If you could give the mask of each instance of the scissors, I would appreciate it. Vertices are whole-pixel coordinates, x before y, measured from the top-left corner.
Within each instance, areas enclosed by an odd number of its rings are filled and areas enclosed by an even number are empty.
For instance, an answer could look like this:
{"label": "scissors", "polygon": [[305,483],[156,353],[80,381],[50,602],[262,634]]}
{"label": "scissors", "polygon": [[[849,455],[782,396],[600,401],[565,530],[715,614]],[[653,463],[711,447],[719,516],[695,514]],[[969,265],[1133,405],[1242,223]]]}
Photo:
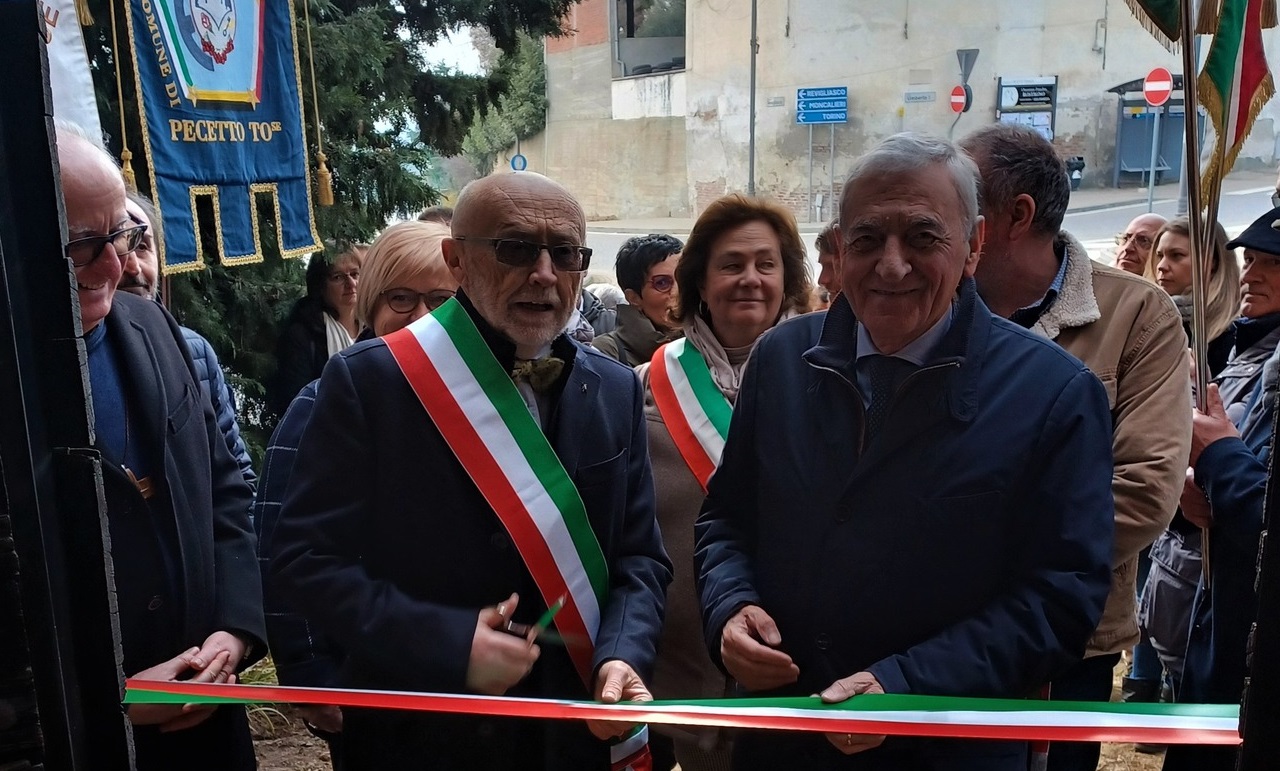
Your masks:
{"label": "scissors", "polygon": [[565,646],[576,638],[566,637],[555,631],[548,628],[554,618],[563,607],[566,599],[562,596],[545,611],[539,619],[532,625],[520,623],[513,621],[507,621],[502,629],[509,633],[529,640],[531,644],[535,642]]}

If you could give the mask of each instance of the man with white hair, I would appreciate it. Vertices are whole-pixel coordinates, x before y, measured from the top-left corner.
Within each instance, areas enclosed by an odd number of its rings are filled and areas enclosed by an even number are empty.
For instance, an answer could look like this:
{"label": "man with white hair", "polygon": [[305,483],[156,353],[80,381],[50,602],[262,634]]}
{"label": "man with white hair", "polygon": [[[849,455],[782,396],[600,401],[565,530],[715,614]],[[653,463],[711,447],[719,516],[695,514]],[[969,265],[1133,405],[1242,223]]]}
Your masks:
{"label": "man with white hair", "polygon": [[[122,175],[106,151],[72,129],[58,127],[58,152],[68,231],[65,256],[73,266],[88,359],[96,445],[101,454],[125,674],[145,679],[226,682],[264,650],[265,634],[254,535],[248,518],[252,495],[219,432],[211,406],[203,396],[176,322],[156,303],[116,291],[124,263],[141,244],[145,229],[129,218]],[[137,768],[146,771],[178,768],[232,771],[257,767],[244,709],[238,706],[131,705],[127,713],[133,728]]]}
{"label": "man with white hair", "polygon": [[[836,236],[842,292],[825,314],[809,314],[779,325],[759,341],[746,370],[722,457],[696,528],[696,562],[707,643],[713,658],[747,691],[798,696],[819,693],[825,702],[840,702],[864,692],[1021,698],[1079,658],[1103,608],[1111,547],[1110,420],[1103,386],[1082,364],[1056,346],[992,315],[978,296],[973,279],[983,241],[975,165],[945,139],[899,133],[856,161],[844,188]],[[1026,771],[1026,743],[746,732],[734,744],[734,769],[904,769]]]}

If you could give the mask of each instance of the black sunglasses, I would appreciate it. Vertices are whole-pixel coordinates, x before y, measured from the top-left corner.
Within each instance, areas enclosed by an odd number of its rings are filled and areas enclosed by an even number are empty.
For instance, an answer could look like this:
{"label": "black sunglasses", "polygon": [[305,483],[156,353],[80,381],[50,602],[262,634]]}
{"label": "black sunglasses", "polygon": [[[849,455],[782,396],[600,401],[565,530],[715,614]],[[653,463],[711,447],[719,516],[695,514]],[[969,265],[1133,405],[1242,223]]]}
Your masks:
{"label": "black sunglasses", "polygon": [[75,268],[84,267],[95,261],[105,250],[106,245],[110,242],[119,258],[123,258],[140,247],[147,229],[146,225],[133,225],[103,236],[89,236],[69,241],[64,247],[64,252]]}
{"label": "black sunglasses", "polygon": [[534,266],[544,248],[550,255],[554,266],[559,270],[571,272],[580,272],[588,269],[593,250],[585,246],[569,244],[552,245],[535,243],[518,239],[453,236],[452,241],[473,241],[490,243],[499,262],[513,267],[526,268]]}
{"label": "black sunglasses", "polygon": [[447,290],[437,290],[427,293],[418,293],[406,288],[394,288],[385,291],[380,295],[392,311],[399,314],[405,314],[413,312],[420,303],[424,303],[429,311],[434,311],[454,296],[455,292]]}

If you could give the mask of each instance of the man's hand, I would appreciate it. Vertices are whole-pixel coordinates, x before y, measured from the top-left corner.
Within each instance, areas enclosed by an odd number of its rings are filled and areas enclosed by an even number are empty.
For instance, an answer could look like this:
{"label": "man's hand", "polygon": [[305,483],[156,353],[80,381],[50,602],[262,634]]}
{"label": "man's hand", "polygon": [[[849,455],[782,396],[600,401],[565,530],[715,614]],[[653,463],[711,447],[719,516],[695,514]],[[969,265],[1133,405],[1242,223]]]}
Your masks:
{"label": "man's hand", "polygon": [[246,643],[240,638],[232,633],[224,631],[215,631],[204,642],[200,649],[192,658],[195,668],[203,670],[211,666],[221,653],[228,654],[224,664],[228,674],[235,672],[243,659],[247,648]]}
{"label": "man's hand", "polygon": [[[824,703],[838,703],[860,694],[885,694],[884,688],[873,675],[864,671],[836,681],[821,693],[820,697]],[[825,738],[843,754],[850,755],[878,747],[883,743],[886,737],[882,735],[869,735],[849,733],[827,733]]]}
{"label": "man's hand", "polygon": [[[642,680],[630,665],[620,660],[611,660],[602,664],[596,676],[595,700],[608,704],[613,704],[621,701],[640,702],[653,701],[652,695]],[[588,720],[586,725],[597,738],[605,740],[625,735],[633,729],[636,724],[619,722]]]}
{"label": "man's hand", "polygon": [[471,647],[465,681],[467,687],[477,693],[500,696],[527,676],[540,654],[540,648],[532,642],[499,630],[507,621],[518,605],[518,595],[514,594],[494,608],[485,608],[480,611]]}
{"label": "man's hand", "polygon": [[[183,674],[194,673],[186,682],[201,683],[235,681],[226,665],[228,654],[222,652],[205,668],[196,666],[195,657],[200,648],[192,647],[175,657],[133,675],[134,679],[162,681],[177,681]],[[173,731],[191,727],[208,718],[216,710],[216,705],[132,704],[127,707],[126,713],[134,725],[159,725],[162,731]]]}
{"label": "man's hand", "polygon": [[1188,468],[1185,478],[1183,490],[1180,497],[1180,505],[1184,517],[1193,524],[1201,528],[1209,528],[1212,524],[1212,512],[1210,504],[1204,493],[1194,481],[1194,469]]}
{"label": "man's hand", "polygon": [[341,733],[343,724],[341,708],[335,705],[319,705],[310,704],[296,706],[305,721],[321,731],[333,734]]}
{"label": "man's hand", "polygon": [[1210,445],[1222,439],[1241,436],[1226,414],[1217,384],[1209,384],[1206,399],[1206,412],[1201,412],[1198,408],[1193,411],[1193,428],[1190,458],[1189,462],[1191,467],[1195,467],[1202,452]]}
{"label": "man's hand", "polygon": [[781,636],[773,619],[759,606],[749,605],[737,612],[723,627],[721,643],[721,657],[727,671],[748,691],[762,691],[771,690],[795,682],[799,675],[799,669],[788,654],[776,649],[781,643]]}

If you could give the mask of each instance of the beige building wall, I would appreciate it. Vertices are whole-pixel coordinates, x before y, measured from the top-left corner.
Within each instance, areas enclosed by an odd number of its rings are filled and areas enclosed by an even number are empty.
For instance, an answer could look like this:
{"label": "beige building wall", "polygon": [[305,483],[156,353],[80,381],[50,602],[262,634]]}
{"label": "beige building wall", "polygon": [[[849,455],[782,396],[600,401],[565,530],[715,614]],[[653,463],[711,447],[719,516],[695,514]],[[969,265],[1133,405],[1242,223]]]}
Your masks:
{"label": "beige building wall", "polygon": [[[758,0],[756,189],[788,203],[802,220],[807,219],[809,128],[796,124],[796,89],[809,87],[848,86],[849,121],[835,126],[834,164],[827,126],[814,127],[814,190],[824,193],[823,219],[853,158],[879,139],[904,129],[958,137],[996,119],[998,78],[1058,76],[1055,142],[1062,154],[1086,158],[1086,184],[1110,184],[1114,154],[1118,97],[1106,89],[1137,78],[1159,65],[1180,73],[1180,57],[1159,45],[1135,19],[1123,0],[1078,0],[1068,3],[1039,0]],[[566,181],[582,199],[592,217],[694,216],[719,194],[747,189],[749,110],[750,1],[688,0],[684,72],[613,80],[608,1],[584,0],[576,14],[580,37],[551,41],[548,50],[551,109],[546,134],[524,145],[531,167]],[[1239,163],[1273,163],[1276,155],[1275,121],[1280,105],[1272,103],[1259,121]],[[949,105],[950,90],[961,82],[956,48],[980,49],[970,80],[975,104],[957,121]],[[1271,62],[1280,62],[1275,30],[1264,31]],[[585,35],[583,18],[598,25]]]}

